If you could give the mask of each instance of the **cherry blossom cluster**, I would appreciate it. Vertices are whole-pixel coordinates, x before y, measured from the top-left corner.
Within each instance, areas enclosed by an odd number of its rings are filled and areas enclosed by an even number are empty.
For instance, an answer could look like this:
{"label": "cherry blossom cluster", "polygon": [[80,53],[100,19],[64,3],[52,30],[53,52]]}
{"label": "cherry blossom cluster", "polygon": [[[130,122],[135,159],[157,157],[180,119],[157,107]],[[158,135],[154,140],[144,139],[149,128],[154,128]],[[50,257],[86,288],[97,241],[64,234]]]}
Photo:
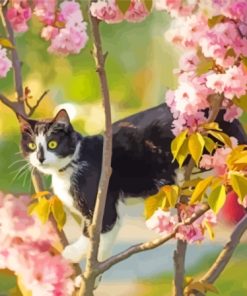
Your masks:
{"label": "cherry blossom cluster", "polygon": [[224,147],[218,148],[215,151],[213,155],[204,154],[201,159],[199,166],[202,168],[207,169],[212,169],[213,171],[212,173],[217,176],[222,176],[227,175],[228,171],[227,162],[227,158],[232,151],[232,149],[236,147],[238,143],[236,138],[232,137],[231,138],[232,144],[232,148],[228,147]]}
{"label": "cherry blossom cluster", "polygon": [[21,276],[21,279],[26,289],[31,291],[33,296],[44,296],[42,295],[53,296],[57,295],[66,296],[72,294],[74,287],[73,282],[70,278],[73,273],[72,267],[69,264],[61,255],[55,255],[52,246],[60,241],[50,223],[43,225],[38,218],[28,215],[27,210],[30,199],[26,196],[21,196],[18,198],[10,194],[6,195],[0,192],[0,269],[8,269],[13,271],[17,276]]}
{"label": "cherry blossom cluster", "polygon": [[122,13],[116,2],[116,0],[98,0],[98,1],[91,4],[90,9],[91,13],[93,16],[110,24],[122,22],[124,20],[128,21],[129,22],[140,22],[144,20],[149,13],[143,1],[137,0],[131,0],[130,5],[126,12]]}
{"label": "cherry blossom cluster", "polygon": [[[146,222],[147,227],[152,230],[164,236],[171,234],[174,230],[179,221],[183,222],[187,219],[191,217],[191,215],[195,213],[200,207],[199,205],[195,206],[180,205],[179,211],[180,215],[178,219],[178,215],[173,214],[170,212],[164,211],[161,209],[156,210],[152,216]],[[216,216],[212,210],[210,210],[207,212],[190,225],[183,225],[179,226],[175,236],[175,238],[183,240],[189,243],[202,242],[205,238],[205,229],[207,224],[207,227],[212,227],[217,224],[217,220]]]}
{"label": "cherry blossom cluster", "polygon": [[85,47],[88,37],[86,30],[87,26],[83,19],[83,18],[79,3],[72,1],[63,1],[57,9],[57,0],[34,0],[31,8],[29,0],[12,0],[10,6],[7,11],[7,17],[15,32],[24,32],[28,30],[27,22],[31,19],[32,13],[37,16],[40,21],[44,24],[44,28],[42,29],[41,36],[44,40],[52,42],[48,49],[49,52],[60,55],[77,54]]}
{"label": "cherry blossom cluster", "polygon": [[[185,1],[156,0],[156,7],[159,9],[164,9],[177,18],[171,24],[170,28],[165,35],[167,39],[183,50],[178,69],[174,71],[178,78],[178,86],[176,90],[167,92],[166,99],[174,116],[174,135],[179,134],[183,129],[188,127],[193,129],[193,125],[197,126],[202,122],[206,120],[205,115],[202,110],[210,106],[209,98],[212,99],[215,94],[222,95],[224,99],[222,108],[227,109],[223,120],[231,121],[241,115],[241,109],[234,104],[234,100],[240,99],[247,92],[247,69],[246,65],[247,49],[247,2],[243,0],[217,1],[216,0],[202,1],[189,1],[184,5]],[[193,12],[192,16],[189,15]]]}

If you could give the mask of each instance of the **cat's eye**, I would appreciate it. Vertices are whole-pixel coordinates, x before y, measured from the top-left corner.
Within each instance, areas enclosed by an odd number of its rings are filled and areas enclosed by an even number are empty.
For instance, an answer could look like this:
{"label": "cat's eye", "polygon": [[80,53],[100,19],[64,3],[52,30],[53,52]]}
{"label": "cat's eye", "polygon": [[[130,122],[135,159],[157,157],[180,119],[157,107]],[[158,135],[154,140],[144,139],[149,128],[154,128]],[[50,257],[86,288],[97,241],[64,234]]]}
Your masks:
{"label": "cat's eye", "polygon": [[51,149],[56,149],[58,145],[57,141],[53,140],[48,143],[48,148]]}
{"label": "cat's eye", "polygon": [[33,142],[29,142],[28,144],[28,148],[33,151],[36,150],[37,147],[35,143]]}

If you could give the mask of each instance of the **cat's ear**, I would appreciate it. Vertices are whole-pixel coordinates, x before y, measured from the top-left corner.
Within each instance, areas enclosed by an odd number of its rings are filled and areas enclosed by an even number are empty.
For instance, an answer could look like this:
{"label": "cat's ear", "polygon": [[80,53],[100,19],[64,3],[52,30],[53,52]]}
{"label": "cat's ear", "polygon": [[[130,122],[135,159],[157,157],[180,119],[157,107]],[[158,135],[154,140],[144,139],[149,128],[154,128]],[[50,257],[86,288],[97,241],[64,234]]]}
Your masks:
{"label": "cat's ear", "polygon": [[60,123],[65,125],[66,126],[70,125],[70,119],[68,114],[66,110],[65,109],[61,109],[56,115],[53,120],[53,123]]}
{"label": "cat's ear", "polygon": [[27,117],[25,117],[21,115],[16,113],[17,118],[20,124],[21,133],[22,132],[23,132],[27,131],[32,132],[33,130],[34,121],[26,118]]}

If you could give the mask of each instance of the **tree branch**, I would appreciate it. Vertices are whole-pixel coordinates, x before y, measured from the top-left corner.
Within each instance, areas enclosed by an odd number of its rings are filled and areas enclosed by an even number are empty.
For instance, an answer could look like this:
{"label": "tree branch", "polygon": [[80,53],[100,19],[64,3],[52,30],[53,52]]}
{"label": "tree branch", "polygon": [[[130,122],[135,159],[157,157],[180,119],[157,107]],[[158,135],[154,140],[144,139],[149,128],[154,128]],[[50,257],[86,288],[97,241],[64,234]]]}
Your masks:
{"label": "tree branch", "polygon": [[91,22],[93,39],[94,39],[94,47],[93,54],[96,66],[96,71],[99,77],[105,116],[105,129],[103,147],[103,155],[101,169],[101,173],[98,190],[92,223],[89,229],[90,243],[89,251],[87,257],[85,271],[83,275],[83,280],[80,288],[79,295],[93,295],[93,291],[96,277],[96,271],[98,263],[98,252],[100,240],[100,236],[107,193],[109,181],[111,174],[112,140],[112,131],[111,114],[110,99],[107,79],[104,67],[106,56],[102,50],[101,38],[99,28],[99,20],[91,15],[89,11],[89,17]]}
{"label": "tree branch", "polygon": [[175,236],[177,232],[179,227],[183,225],[190,225],[200,217],[206,212],[210,209],[209,208],[208,204],[203,203],[202,208],[195,213],[193,213],[191,217],[187,219],[183,222],[177,224],[172,233],[164,237],[158,238],[148,242],[137,244],[118,254],[113,256],[110,258],[100,263],[99,262],[98,270],[98,274],[103,272],[107,270],[114,265],[128,258],[134,254],[141,252],[150,250],[155,248],[163,244],[171,239]]}
{"label": "tree branch", "polygon": [[214,283],[223,271],[230,260],[235,250],[239,243],[242,236],[247,229],[247,215],[245,215],[237,225],[231,235],[229,240],[226,244],[223,249],[218,256],[214,263],[208,271],[200,280],[206,282],[210,283]]}

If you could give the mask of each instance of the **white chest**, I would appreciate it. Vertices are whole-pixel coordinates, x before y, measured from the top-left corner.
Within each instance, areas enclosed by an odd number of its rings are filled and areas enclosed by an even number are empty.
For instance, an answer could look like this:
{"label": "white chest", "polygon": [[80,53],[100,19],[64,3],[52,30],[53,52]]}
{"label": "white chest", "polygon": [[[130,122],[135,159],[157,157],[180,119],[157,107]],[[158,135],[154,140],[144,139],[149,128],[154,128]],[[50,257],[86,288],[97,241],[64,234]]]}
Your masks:
{"label": "white chest", "polygon": [[52,185],[54,192],[62,202],[71,212],[76,213],[76,214],[81,216],[81,214],[75,207],[74,200],[70,192],[70,188],[71,184],[70,180],[72,172],[71,170],[67,170],[66,172],[54,174],[52,176]]}

